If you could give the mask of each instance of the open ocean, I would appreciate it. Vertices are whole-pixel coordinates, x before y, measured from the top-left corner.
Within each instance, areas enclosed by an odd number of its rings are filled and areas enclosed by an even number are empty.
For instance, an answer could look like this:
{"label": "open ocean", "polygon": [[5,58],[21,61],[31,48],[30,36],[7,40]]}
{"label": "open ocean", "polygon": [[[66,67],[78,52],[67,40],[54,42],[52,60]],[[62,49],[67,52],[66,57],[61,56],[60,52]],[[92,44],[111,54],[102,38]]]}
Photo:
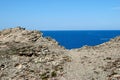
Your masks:
{"label": "open ocean", "polygon": [[49,36],[59,42],[59,44],[63,46],[68,49],[79,48],[85,45],[92,46],[94,46],[108,41],[112,38],[117,37],[115,36],[120,36],[120,30],[108,30],[110,31],[105,30],[101,31],[103,30],[98,31],[100,30],[93,31],[91,30],[89,31],[41,31],[43,32],[43,36]]}

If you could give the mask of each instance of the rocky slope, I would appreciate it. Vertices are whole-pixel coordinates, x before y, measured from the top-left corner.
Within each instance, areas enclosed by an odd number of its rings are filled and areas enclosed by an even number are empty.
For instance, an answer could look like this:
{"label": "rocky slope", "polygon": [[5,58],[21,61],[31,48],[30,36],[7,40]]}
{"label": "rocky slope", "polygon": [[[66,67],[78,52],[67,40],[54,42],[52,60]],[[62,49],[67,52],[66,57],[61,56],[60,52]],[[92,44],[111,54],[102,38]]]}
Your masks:
{"label": "rocky slope", "polygon": [[48,37],[42,37],[42,33],[38,31],[32,31],[23,29],[25,28],[18,27],[16,28],[7,29],[0,31],[0,80],[120,80],[120,37],[115,37],[117,38],[112,39],[108,42],[95,46],[85,46],[79,49],[66,50],[66,49],[58,44],[55,40]]}
{"label": "rocky slope", "polygon": [[[67,67],[65,67],[65,69],[67,73],[67,74],[64,75],[64,79],[67,80],[120,80],[120,37],[115,37],[117,38],[112,39],[108,42],[95,46],[91,47],[92,46],[85,46],[79,49],[74,49],[69,51],[69,54],[72,58],[72,62],[68,63],[67,62]],[[75,65],[73,66],[70,65]]]}
{"label": "rocky slope", "polygon": [[26,30],[23,28],[18,27],[16,28],[7,29],[0,31],[0,80],[55,80],[57,79],[64,74],[63,66],[68,60],[69,62],[69,58],[66,54],[66,52],[64,48],[58,45],[58,43],[54,40],[50,38],[44,38],[42,37],[42,33],[38,31],[32,31]]}

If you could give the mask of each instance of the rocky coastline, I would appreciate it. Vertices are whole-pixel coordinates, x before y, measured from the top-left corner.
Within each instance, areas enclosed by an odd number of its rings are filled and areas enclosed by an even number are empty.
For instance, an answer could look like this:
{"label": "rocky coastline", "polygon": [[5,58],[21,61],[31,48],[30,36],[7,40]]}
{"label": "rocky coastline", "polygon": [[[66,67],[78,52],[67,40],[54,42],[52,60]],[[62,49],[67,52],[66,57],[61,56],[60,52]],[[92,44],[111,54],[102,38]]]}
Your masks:
{"label": "rocky coastline", "polygon": [[95,46],[91,47],[89,46],[85,46],[79,49],[76,49],[68,50],[61,46],[59,44],[57,41],[49,37],[43,37],[41,32],[34,30],[35,31],[28,30],[24,29],[26,28],[17,27],[16,28],[12,28],[6,29],[0,31],[0,80],[120,80],[120,38],[119,36],[113,39],[112,39],[108,42]]}

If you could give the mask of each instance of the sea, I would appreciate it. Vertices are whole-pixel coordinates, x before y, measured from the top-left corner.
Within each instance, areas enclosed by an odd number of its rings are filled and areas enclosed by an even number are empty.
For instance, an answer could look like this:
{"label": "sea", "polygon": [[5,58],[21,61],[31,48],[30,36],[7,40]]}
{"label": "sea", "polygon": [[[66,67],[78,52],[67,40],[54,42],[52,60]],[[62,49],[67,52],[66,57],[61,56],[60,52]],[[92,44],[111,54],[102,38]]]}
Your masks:
{"label": "sea", "polygon": [[80,48],[86,45],[91,46],[93,46],[101,44],[108,41],[112,38],[114,38],[118,36],[120,36],[120,30],[74,30],[76,31],[72,30],[74,31],[41,31],[43,32],[43,36],[45,37],[49,37],[48,36],[54,39],[58,42],[59,42],[60,45],[66,47],[64,48],[68,49]]}

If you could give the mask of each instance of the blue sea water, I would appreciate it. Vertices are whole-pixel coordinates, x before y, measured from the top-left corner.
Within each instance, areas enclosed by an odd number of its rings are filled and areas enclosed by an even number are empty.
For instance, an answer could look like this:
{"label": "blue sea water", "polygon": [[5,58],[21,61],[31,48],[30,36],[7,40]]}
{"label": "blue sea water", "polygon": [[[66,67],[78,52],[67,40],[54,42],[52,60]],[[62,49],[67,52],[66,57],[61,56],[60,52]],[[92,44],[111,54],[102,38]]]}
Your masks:
{"label": "blue sea water", "polygon": [[82,31],[43,31],[42,30],[43,34],[44,37],[49,36],[59,42],[59,44],[63,46],[68,49],[79,48],[85,45],[92,46],[94,46],[108,41],[112,38],[117,37],[115,36],[120,36],[120,30],[112,30],[106,31],[108,30],[98,31],[100,30],[93,31],[95,30],[91,31],[93,30],[88,31],[84,31],[80,30]]}

